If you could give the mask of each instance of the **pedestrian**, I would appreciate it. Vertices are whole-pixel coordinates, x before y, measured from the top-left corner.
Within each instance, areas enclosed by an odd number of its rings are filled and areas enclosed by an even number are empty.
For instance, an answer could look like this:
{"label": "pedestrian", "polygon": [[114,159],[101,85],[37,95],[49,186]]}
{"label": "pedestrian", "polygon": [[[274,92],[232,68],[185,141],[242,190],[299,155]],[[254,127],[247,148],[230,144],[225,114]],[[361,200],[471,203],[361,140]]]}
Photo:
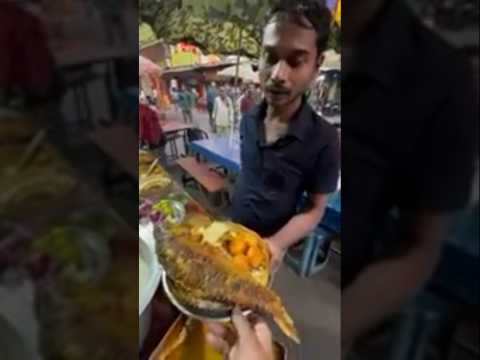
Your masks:
{"label": "pedestrian", "polygon": [[185,123],[189,124],[193,123],[193,119],[192,112],[194,105],[196,101],[196,98],[193,92],[189,88],[182,85],[178,93],[178,105],[182,112]]}
{"label": "pedestrian", "polygon": [[218,90],[214,81],[208,86],[207,91],[207,108],[209,116],[209,120],[211,128],[212,130],[214,127],[214,122],[213,111],[216,97],[218,96]]}
{"label": "pedestrian", "polygon": [[256,101],[254,93],[255,92],[255,88],[253,84],[248,84],[244,89],[243,93],[240,97],[238,101],[238,107],[240,116],[242,117],[247,113],[256,105]]}
{"label": "pedestrian", "polygon": [[234,123],[234,107],[232,99],[227,95],[225,89],[221,88],[219,94],[216,98],[214,104],[213,116],[214,118],[214,127],[213,132],[219,135],[229,135],[230,130]]}
{"label": "pedestrian", "polygon": [[173,103],[175,111],[177,111],[179,110],[178,101],[178,92],[176,87],[172,87],[171,90],[171,102]]}

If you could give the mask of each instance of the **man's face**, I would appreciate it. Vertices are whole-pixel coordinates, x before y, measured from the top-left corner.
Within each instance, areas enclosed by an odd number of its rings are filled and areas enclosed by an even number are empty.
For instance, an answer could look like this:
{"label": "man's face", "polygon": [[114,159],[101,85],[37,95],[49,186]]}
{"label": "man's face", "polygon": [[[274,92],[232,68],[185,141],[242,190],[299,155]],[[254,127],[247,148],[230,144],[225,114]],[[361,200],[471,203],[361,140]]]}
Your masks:
{"label": "man's face", "polygon": [[285,20],[276,21],[275,19],[264,28],[263,42],[262,46],[263,54],[260,61],[259,71],[261,86],[265,93],[265,98],[268,104],[274,107],[282,107],[287,106],[295,101],[307,91],[311,83],[316,77],[320,63],[317,52],[316,37],[316,33],[314,30],[302,27],[292,22]]}

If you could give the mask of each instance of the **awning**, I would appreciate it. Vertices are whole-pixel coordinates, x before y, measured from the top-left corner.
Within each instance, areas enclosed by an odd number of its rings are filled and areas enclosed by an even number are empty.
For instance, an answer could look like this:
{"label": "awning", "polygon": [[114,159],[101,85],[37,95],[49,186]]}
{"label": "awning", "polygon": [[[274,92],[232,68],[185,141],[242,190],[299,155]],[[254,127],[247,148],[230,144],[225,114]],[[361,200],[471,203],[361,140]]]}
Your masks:
{"label": "awning", "polygon": [[[244,63],[240,64],[239,69],[238,75],[240,79],[241,79],[245,82],[250,82],[259,83],[259,77],[258,72],[254,72],[252,68],[252,64],[253,63],[249,62],[248,63]],[[231,66],[219,72],[218,75],[222,76],[235,77],[236,77],[237,72],[236,71],[237,67],[235,66]]]}
{"label": "awning", "polygon": [[142,56],[139,56],[139,76],[150,75],[161,75],[162,73],[162,69],[156,64],[150,60]]}

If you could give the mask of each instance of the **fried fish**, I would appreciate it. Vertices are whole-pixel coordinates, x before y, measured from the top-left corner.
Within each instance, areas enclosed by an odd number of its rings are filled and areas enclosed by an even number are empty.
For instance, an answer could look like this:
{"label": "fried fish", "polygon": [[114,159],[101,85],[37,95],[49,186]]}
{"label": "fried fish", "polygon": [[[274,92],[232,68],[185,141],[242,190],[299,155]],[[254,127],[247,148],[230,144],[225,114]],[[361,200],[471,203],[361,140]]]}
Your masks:
{"label": "fried fish", "polygon": [[166,237],[159,231],[155,229],[155,236],[157,240],[157,253],[159,260],[167,275],[179,288],[191,290],[192,297],[201,300],[219,302],[232,307],[236,305],[246,309],[250,309],[258,313],[271,316],[283,332],[289,337],[298,343],[300,342],[297,331],[292,320],[285,309],[279,297],[270,289],[259,284],[248,271],[243,271],[237,267],[217,248],[208,244],[195,242],[187,236]]}

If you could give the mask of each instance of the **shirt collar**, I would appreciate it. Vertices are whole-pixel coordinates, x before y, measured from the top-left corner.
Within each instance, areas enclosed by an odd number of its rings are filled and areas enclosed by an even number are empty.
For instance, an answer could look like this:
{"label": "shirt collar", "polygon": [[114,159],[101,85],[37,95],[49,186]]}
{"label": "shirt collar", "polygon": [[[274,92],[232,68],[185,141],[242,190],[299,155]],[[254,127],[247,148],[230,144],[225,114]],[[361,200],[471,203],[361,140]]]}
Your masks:
{"label": "shirt collar", "polygon": [[[309,132],[312,115],[313,110],[308,103],[306,96],[304,96],[300,107],[297,111],[292,117],[289,121],[289,125],[288,129],[287,136],[292,136],[300,141],[304,142],[307,138]],[[261,141],[264,142],[265,140],[265,133],[264,122],[266,117],[267,105],[265,99],[254,111],[252,114],[257,122],[257,128],[259,132]]]}

